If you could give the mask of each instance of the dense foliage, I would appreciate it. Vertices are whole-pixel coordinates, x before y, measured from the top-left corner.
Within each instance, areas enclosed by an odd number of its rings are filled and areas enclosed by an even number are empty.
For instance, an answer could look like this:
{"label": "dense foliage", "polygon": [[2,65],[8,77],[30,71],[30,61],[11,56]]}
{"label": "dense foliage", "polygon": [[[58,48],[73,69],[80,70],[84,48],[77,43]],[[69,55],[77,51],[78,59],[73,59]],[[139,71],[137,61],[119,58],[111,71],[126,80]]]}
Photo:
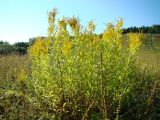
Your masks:
{"label": "dense foliage", "polygon": [[[38,98],[39,102],[47,104],[48,108],[54,110],[50,117],[62,119],[86,119],[90,117],[97,118],[106,119],[113,115],[117,120],[119,117],[119,112],[121,108],[121,103],[124,97],[131,89],[130,82],[135,82],[128,77],[133,74],[132,65],[134,55],[141,42],[140,41],[139,35],[133,34],[129,34],[129,45],[125,50],[122,44],[122,32],[121,28],[124,21],[120,20],[115,27],[113,24],[108,24],[103,34],[102,38],[94,34],[95,26],[93,22],[89,22],[88,26],[83,30],[80,28],[81,26],[78,20],[74,17],[69,19],[63,18],[58,21],[58,26],[56,26],[55,21],[56,11],[54,11],[49,14],[49,19],[48,38],[45,40],[38,39],[35,43],[29,50],[29,58],[33,69],[28,82],[28,87],[31,88]],[[69,25],[72,32],[70,33],[67,29],[67,25]],[[111,111],[116,114],[109,114],[109,111]],[[71,40],[70,36],[74,36]],[[96,111],[91,111],[93,109]],[[54,29],[58,28],[58,30]]]}
{"label": "dense foliage", "polygon": [[7,42],[3,42],[1,39],[0,44],[0,55],[5,55],[14,54],[18,54],[22,55],[26,54],[27,50],[28,46],[29,48],[29,43],[27,42],[18,42],[12,45]]}

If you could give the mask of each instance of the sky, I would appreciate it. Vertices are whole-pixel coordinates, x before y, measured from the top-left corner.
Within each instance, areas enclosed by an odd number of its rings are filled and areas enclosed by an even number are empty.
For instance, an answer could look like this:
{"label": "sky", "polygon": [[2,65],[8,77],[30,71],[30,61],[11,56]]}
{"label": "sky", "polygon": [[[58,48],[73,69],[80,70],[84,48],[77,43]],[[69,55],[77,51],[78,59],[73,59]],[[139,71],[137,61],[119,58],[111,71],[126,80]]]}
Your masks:
{"label": "sky", "polygon": [[59,19],[63,16],[70,17],[74,16],[80,19],[81,24],[86,25],[91,19],[96,25],[96,32],[101,33],[104,29],[106,24],[110,22],[116,23],[119,17],[124,18],[124,27],[137,26],[149,26],[155,24],[160,24],[160,0],[0,0],[0,40],[7,41],[11,44],[17,42],[23,42],[21,41],[27,42],[30,38],[40,36],[47,36],[47,25],[48,27],[47,18],[47,13],[54,8],[58,8],[58,12],[57,19]]}

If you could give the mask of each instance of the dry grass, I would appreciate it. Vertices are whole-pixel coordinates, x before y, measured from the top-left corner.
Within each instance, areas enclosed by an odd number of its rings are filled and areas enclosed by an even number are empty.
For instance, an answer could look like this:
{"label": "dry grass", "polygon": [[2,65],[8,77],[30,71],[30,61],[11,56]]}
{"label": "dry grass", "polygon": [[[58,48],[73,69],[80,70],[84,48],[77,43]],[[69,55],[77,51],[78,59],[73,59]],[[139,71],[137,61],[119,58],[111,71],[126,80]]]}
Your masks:
{"label": "dry grass", "polygon": [[17,77],[17,75],[19,72],[21,68],[25,67],[27,60],[27,56],[13,55],[10,55],[6,56],[0,56],[0,77],[1,87],[2,85],[7,83],[8,80],[9,84],[12,80],[14,82]]}
{"label": "dry grass", "polygon": [[160,35],[156,34],[157,35],[145,34],[143,37],[143,43],[139,51],[138,50],[138,55],[137,59],[141,66],[144,67],[145,67],[152,72],[159,72],[160,70]]}

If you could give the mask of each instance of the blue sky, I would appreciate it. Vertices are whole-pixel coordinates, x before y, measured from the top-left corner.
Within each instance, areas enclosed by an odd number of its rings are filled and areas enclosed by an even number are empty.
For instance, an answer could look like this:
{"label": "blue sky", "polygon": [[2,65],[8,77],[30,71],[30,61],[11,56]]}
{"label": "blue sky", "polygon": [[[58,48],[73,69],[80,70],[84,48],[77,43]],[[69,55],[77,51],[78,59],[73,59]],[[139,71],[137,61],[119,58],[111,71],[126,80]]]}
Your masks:
{"label": "blue sky", "polygon": [[97,26],[96,32],[98,33],[102,32],[104,28],[106,23],[111,22],[115,22],[121,16],[124,20],[124,27],[134,26],[151,25],[156,24],[160,24],[160,0],[0,0],[0,40],[8,41],[8,42],[12,43],[20,41],[28,41],[30,37],[41,36],[45,36],[47,33],[47,13],[53,8],[57,8],[59,13],[57,18],[61,18],[63,16],[70,17],[74,16],[79,17],[82,24],[85,25],[91,20],[93,20]]}

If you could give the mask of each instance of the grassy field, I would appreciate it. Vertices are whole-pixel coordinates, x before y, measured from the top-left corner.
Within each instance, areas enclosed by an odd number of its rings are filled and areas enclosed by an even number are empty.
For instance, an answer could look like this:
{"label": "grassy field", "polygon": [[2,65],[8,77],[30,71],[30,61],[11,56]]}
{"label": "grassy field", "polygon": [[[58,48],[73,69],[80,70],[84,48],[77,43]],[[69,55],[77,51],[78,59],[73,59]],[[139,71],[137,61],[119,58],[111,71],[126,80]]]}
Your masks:
{"label": "grassy field", "polygon": [[[147,68],[148,70],[152,72],[156,72],[160,71],[160,34],[143,34],[142,37],[142,43],[140,49],[138,51],[136,59],[137,59],[137,63],[143,68]],[[125,41],[127,38],[127,34],[126,34],[122,36]],[[126,46],[125,44],[124,42],[124,46]]]}
{"label": "grassy field", "polygon": [[151,71],[157,72],[160,71],[160,35],[157,35],[145,34],[143,37],[142,42],[144,43],[141,46],[140,50],[138,52],[138,58],[137,56],[138,61],[140,64],[142,66],[147,68]]}
{"label": "grassy field", "polygon": [[5,86],[11,87],[10,84],[11,86],[13,82],[16,81],[17,78],[19,73],[20,73],[22,68],[23,70],[26,65],[27,61],[27,56],[14,55],[2,56],[1,54],[0,59],[0,83],[1,81],[0,87]]}

